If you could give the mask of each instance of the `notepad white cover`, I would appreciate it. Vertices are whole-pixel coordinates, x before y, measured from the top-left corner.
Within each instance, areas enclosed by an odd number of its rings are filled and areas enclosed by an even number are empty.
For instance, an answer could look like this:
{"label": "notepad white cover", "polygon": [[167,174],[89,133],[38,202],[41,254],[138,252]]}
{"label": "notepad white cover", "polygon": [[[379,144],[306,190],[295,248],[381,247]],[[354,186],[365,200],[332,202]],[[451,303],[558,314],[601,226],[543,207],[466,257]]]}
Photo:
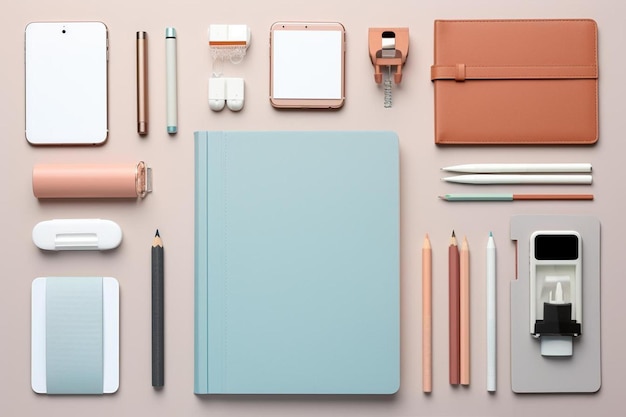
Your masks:
{"label": "notepad white cover", "polygon": [[[119,386],[119,284],[115,278],[103,277],[103,339],[104,343],[103,350],[104,357],[103,382],[104,393],[115,393]],[[46,283],[47,277],[38,277],[32,283],[31,306],[31,385],[34,392],[42,394],[47,393],[46,374]]]}

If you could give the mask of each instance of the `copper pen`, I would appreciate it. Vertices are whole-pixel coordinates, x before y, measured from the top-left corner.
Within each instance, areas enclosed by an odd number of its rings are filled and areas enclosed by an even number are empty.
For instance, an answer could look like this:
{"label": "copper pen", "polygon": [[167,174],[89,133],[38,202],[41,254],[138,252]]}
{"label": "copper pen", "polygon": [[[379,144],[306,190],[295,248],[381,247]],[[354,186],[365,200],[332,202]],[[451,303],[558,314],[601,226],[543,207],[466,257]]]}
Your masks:
{"label": "copper pen", "polygon": [[142,31],[137,32],[136,47],[137,89],[137,132],[141,135],[146,135],[148,132],[148,97],[147,74],[147,33]]}

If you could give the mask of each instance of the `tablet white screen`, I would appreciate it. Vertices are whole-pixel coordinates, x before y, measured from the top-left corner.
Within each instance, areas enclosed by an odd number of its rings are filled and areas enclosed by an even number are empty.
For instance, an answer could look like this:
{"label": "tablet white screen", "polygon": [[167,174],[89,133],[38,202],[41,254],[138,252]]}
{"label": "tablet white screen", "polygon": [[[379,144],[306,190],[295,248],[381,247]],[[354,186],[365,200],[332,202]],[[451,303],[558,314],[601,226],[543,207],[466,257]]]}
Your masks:
{"label": "tablet white screen", "polygon": [[273,74],[272,84],[273,88],[272,96],[277,99],[342,99],[342,32],[337,30],[275,30],[273,36],[273,52],[272,56]]}

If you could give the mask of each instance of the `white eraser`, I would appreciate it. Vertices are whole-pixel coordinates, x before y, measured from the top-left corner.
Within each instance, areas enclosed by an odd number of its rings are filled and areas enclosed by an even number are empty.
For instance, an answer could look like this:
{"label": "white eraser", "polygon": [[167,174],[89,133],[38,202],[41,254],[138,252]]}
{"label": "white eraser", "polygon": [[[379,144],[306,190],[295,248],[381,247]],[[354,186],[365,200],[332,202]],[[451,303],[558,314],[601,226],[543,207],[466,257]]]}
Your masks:
{"label": "white eraser", "polygon": [[244,24],[236,24],[232,25],[220,24],[211,24],[209,27],[209,42],[210,46],[225,47],[234,45],[242,45],[249,46],[250,38],[250,30],[248,26]]}
{"label": "white eraser", "polygon": [[250,31],[247,25],[238,24],[236,25],[228,25],[228,40],[238,42],[245,41],[248,46],[250,39]]}
{"label": "white eraser", "polygon": [[33,229],[32,234],[32,238],[35,245],[41,249],[57,251],[64,250],[107,250],[115,248],[121,243],[122,237],[122,231],[119,225],[111,220],[93,219],[56,219],[39,222]]}
{"label": "white eraser", "polygon": [[209,27],[209,42],[213,42],[226,41],[228,40],[228,25],[222,24],[211,24]]}

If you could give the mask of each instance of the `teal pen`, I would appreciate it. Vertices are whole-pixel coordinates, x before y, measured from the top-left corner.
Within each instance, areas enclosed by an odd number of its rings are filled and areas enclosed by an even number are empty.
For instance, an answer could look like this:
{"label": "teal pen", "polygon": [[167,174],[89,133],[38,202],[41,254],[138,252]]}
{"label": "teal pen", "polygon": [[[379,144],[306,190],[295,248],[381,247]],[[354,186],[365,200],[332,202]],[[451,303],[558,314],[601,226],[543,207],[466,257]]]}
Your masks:
{"label": "teal pen", "polygon": [[593,200],[593,194],[522,194],[500,193],[478,193],[462,194],[446,194],[442,196],[439,196],[440,199],[453,202],[472,201],[503,201],[526,200]]}

